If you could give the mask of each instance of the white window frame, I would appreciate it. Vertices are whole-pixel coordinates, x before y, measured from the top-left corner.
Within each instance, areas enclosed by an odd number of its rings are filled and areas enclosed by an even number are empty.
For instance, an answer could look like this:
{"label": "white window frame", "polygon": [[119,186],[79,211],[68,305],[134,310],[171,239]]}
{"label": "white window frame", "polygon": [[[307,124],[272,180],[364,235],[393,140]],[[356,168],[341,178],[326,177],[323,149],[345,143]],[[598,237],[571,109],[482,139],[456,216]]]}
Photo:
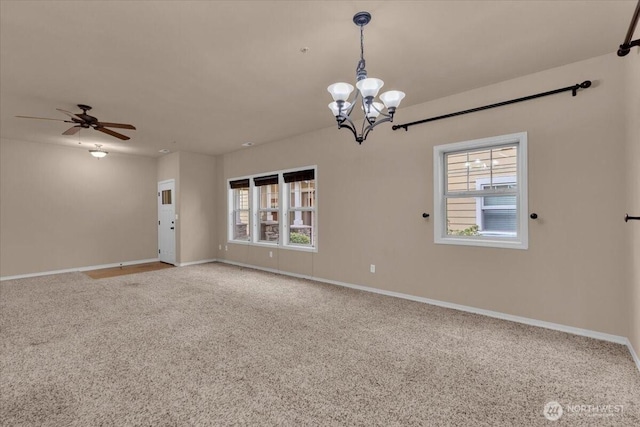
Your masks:
{"label": "white window frame", "polygon": [[[245,245],[272,247],[276,246],[282,248],[307,252],[318,252],[318,213],[317,209],[318,203],[318,176],[317,165],[267,172],[257,174],[227,179],[228,203],[227,207],[228,215],[228,226],[227,243]],[[315,193],[315,206],[311,208],[290,208],[289,193],[289,184],[284,182],[284,173],[300,171],[314,169]],[[242,179],[249,179],[249,186],[250,210],[249,214],[250,222],[250,240],[233,240],[234,222],[235,221],[233,191],[230,187],[230,182]],[[297,210],[314,212],[314,218],[312,244],[308,246],[289,242],[289,213]],[[259,186],[255,186],[254,179],[262,176],[278,175],[278,209],[260,209]],[[278,212],[279,234],[277,241],[269,241],[259,240],[260,223],[259,219],[260,212],[271,211]]]}
{"label": "white window frame", "polygon": [[[254,201],[253,210],[254,214],[253,219],[253,236],[250,240],[254,243],[272,246],[275,245],[279,245],[282,237],[282,217],[281,213],[282,209],[282,178],[281,174],[278,174],[278,208],[260,208],[261,196],[261,187],[266,187],[269,185],[263,186],[256,186],[251,178],[250,184],[252,188],[253,199]],[[261,213],[266,213],[267,214],[277,212],[278,220],[278,238],[275,240],[260,240]],[[275,173],[271,173],[267,175],[272,175]],[[269,201],[267,205],[271,205]]]}
{"label": "white window frame", "polygon": [[[510,134],[435,146],[433,150],[434,174],[434,243],[439,244],[445,244],[488,247],[519,249],[528,250],[528,204],[527,161],[527,132]],[[517,145],[517,151],[517,185],[516,206],[518,223],[516,236],[460,236],[447,234],[447,197],[446,193],[447,177],[447,170],[445,162],[446,154],[499,147],[505,145]],[[470,192],[468,197],[481,197],[494,194],[489,193],[477,194]],[[500,195],[497,191],[495,195]]]}
{"label": "white window frame", "polygon": [[[301,181],[297,181],[288,183],[284,183],[285,188],[283,190],[284,195],[283,204],[286,204],[285,209],[286,213],[285,217],[286,221],[284,228],[286,239],[284,244],[287,246],[304,249],[312,248],[316,246],[317,232],[317,176],[314,179],[315,204],[311,207],[291,207],[290,197],[292,184],[295,184]],[[296,212],[312,212],[312,222],[311,245],[307,245],[292,243],[290,241],[290,232],[289,215],[295,215]]]}
{"label": "white window frame", "polygon": [[236,212],[241,209],[236,209],[235,199],[234,194],[236,189],[230,189],[230,182],[245,179],[249,179],[249,177],[239,177],[227,180],[228,202],[228,230],[227,241],[237,243],[249,243],[253,236],[252,203],[251,179],[250,182],[248,197],[249,197],[248,204],[249,207],[248,212],[248,224],[247,224],[249,236],[249,240],[240,240],[234,239]]}

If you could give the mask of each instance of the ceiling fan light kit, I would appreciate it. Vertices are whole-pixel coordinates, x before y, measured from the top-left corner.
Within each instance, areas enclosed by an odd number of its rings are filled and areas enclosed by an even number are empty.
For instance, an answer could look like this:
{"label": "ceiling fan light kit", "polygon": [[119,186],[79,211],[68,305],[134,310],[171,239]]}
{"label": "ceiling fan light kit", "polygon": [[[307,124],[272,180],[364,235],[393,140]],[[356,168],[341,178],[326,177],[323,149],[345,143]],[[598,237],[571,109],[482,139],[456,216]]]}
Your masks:
{"label": "ceiling fan light kit", "polygon": [[96,149],[89,150],[90,154],[94,157],[98,159],[99,159],[103,158],[107,156],[108,152],[101,149],[102,145],[100,144],[94,144],[96,145]]}
{"label": "ceiling fan light kit", "polygon": [[[334,101],[328,105],[336,119],[339,129],[348,128],[353,134],[357,143],[362,144],[374,127],[385,122],[392,122],[396,110],[405,96],[404,92],[393,90],[385,92],[380,95],[381,102],[375,102],[375,98],[378,94],[379,90],[384,86],[384,82],[380,79],[368,77],[365,67],[363,36],[363,27],[371,21],[371,15],[365,11],[354,14],[353,21],[360,29],[360,58],[356,70],[356,86],[357,90],[352,100],[347,101],[355,86],[348,83],[341,82],[330,85],[327,89]],[[358,101],[358,97],[365,117],[359,131],[350,114]],[[379,115],[384,117],[378,121]]]}

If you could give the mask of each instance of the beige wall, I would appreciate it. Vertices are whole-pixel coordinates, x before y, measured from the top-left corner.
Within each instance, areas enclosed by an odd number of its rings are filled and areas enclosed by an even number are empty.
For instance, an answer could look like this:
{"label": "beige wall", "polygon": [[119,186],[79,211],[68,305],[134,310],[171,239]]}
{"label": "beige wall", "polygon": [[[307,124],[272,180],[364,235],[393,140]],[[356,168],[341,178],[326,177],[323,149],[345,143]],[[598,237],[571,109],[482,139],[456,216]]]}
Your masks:
{"label": "beige wall", "polygon": [[179,245],[180,252],[179,263],[187,263],[213,259],[217,258],[217,239],[215,203],[216,195],[216,162],[215,157],[206,155],[185,152],[181,152],[179,157],[180,161],[180,190],[177,194],[180,202],[179,218],[178,222],[180,233]]}
{"label": "beige wall", "polygon": [[[627,213],[632,216],[640,216],[640,72],[640,49],[634,48],[628,56],[619,60],[624,61],[627,67],[626,83],[627,87],[627,128],[628,134],[626,156],[627,180],[626,184],[627,192],[627,201],[626,205]],[[630,269],[629,312],[630,325],[629,338],[636,352],[640,357],[640,221],[630,221],[625,227],[629,242],[628,257]]]}
{"label": "beige wall", "polygon": [[156,159],[111,153],[107,158],[98,160],[90,156],[87,150],[56,145],[1,139],[0,147],[0,277],[156,258],[157,254],[156,208]]}
{"label": "beige wall", "polygon": [[[310,254],[281,249],[270,259],[267,248],[232,244],[218,256],[232,261],[420,296],[623,336],[628,336],[628,259],[620,255],[627,246],[629,227],[619,220],[625,209],[625,142],[624,63],[611,54],[400,110],[396,122],[406,122],[593,80],[595,85],[574,98],[568,93],[427,124],[394,133],[388,125],[376,129],[360,147],[349,132],[330,128],[224,155],[222,162],[224,179],[250,174],[308,165],[318,164],[319,252]],[[432,148],[436,145],[524,131],[529,133],[529,205],[541,218],[530,223],[529,251],[433,244],[433,221],[421,218],[421,212],[433,212]],[[226,190],[218,196],[219,214],[226,219]],[[219,243],[226,243],[226,221],[219,221]],[[376,274],[369,273],[369,264],[376,264]],[[328,112],[325,121],[333,123]],[[408,87],[407,102],[412,97]]]}
{"label": "beige wall", "polygon": [[176,263],[180,264],[215,259],[217,255],[217,235],[216,188],[217,184],[216,157],[186,152],[176,152],[158,158],[158,181],[174,179],[176,187],[176,213],[178,217],[176,224]]}
{"label": "beige wall", "polygon": [[215,198],[216,194],[216,159],[211,156],[188,153],[172,153],[157,159],[112,153],[105,159],[97,160],[89,155],[86,150],[50,144],[42,144],[2,139],[0,143],[0,236],[0,277],[22,275],[157,258],[157,182],[169,179],[176,180],[176,211],[179,215],[176,232],[176,263],[194,262],[217,258]]}

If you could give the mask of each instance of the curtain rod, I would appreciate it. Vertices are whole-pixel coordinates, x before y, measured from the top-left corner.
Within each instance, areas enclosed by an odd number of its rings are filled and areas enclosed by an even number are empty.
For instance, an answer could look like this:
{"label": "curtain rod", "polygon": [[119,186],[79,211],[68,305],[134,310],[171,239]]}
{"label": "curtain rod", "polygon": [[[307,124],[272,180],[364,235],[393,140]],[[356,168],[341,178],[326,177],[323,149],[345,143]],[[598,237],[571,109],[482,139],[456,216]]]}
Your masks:
{"label": "curtain rod", "polygon": [[466,114],[489,109],[516,103],[538,98],[555,94],[567,91],[572,91],[572,96],[576,96],[579,89],[584,89],[589,88],[592,84],[590,80],[587,80],[582,83],[554,90],[536,94],[511,100],[474,108],[457,112],[434,117],[409,123],[395,125],[392,127],[393,131],[403,128],[407,131],[410,126],[421,124],[447,118]]}
{"label": "curtain rod", "polygon": [[634,15],[633,15],[623,44],[621,44],[619,49],[617,52],[618,56],[622,57],[627,55],[630,51],[632,47],[636,46],[640,46],[640,39],[634,40],[636,41],[631,41],[633,34],[638,22],[640,15],[640,0],[639,0],[635,10]]}

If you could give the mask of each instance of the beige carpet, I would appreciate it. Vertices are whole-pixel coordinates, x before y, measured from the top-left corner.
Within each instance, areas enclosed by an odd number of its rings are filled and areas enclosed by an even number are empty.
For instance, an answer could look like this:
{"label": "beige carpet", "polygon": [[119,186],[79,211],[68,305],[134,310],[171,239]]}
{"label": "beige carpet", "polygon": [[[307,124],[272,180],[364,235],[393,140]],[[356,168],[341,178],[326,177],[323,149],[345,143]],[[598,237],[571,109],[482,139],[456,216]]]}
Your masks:
{"label": "beige carpet", "polygon": [[[133,425],[156,426],[209,425],[352,425],[373,426],[425,425],[430,426],[640,425],[640,375],[624,346],[368,293],[219,264],[208,264],[98,280],[76,273],[0,282],[0,426],[62,426]],[[567,413],[569,405],[623,405],[623,414],[604,418],[584,413]],[[566,411],[556,423],[545,419],[542,409],[548,401],[558,401]]]}

